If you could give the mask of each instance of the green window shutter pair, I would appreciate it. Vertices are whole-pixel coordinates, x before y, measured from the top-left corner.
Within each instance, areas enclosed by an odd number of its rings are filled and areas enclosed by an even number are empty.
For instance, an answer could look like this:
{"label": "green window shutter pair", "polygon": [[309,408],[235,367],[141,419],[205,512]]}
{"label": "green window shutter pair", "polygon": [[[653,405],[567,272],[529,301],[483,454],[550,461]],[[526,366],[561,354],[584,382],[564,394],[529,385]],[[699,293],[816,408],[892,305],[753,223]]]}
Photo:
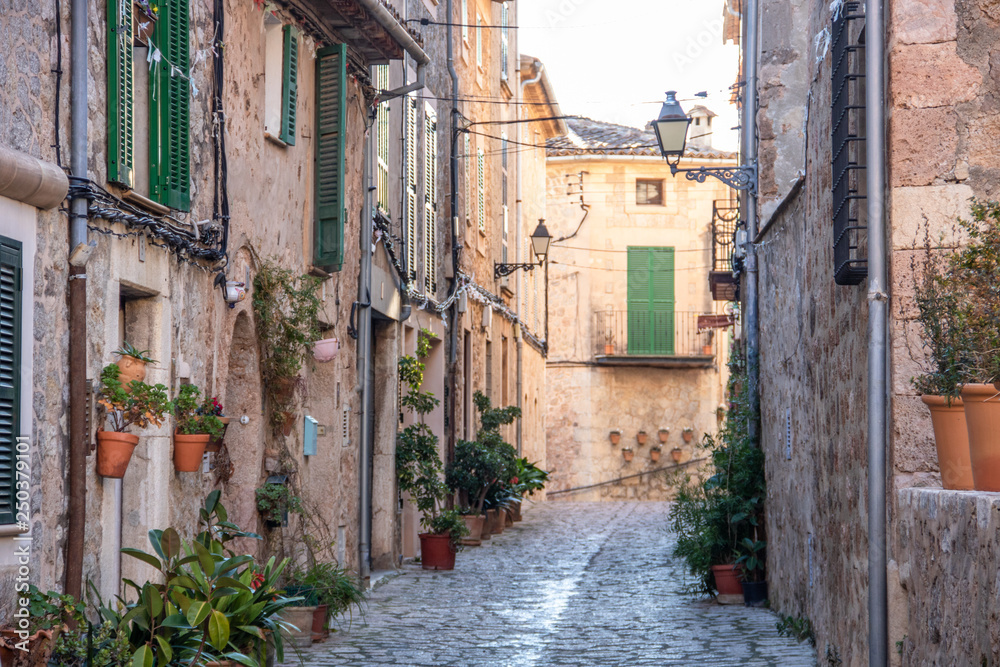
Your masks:
{"label": "green window shutter pair", "polygon": [[340,271],[344,260],[344,226],[345,222],[344,197],[344,164],[345,160],[344,139],[346,124],[346,44],[340,44],[323,48],[317,54],[317,135],[315,163],[316,197],[314,231],[314,265],[329,271]]}
{"label": "green window shutter pair", "polygon": [[417,276],[417,183],[418,179],[417,166],[417,103],[415,97],[407,96],[405,106],[406,136],[406,269],[409,281],[415,281]]}
{"label": "green window shutter pair", "polygon": [[425,118],[425,218],[424,233],[425,287],[431,294],[437,291],[437,235],[436,215],[437,209],[437,122],[435,114],[428,112]]}
{"label": "green window shutter pair", "polygon": [[[176,209],[186,210],[190,209],[190,94],[189,9],[188,0],[161,0],[150,47],[153,55],[149,87],[150,196],[153,200]],[[109,0],[108,5],[108,180],[130,188],[134,186],[134,128],[133,25],[132,0]]]}
{"label": "green window shutter pair", "polygon": [[22,250],[19,242],[0,237],[0,524],[8,525],[16,522],[16,454],[17,438],[20,434],[21,299],[22,294],[21,265]]}
{"label": "green window shutter pair", "polygon": [[656,354],[673,355],[674,348],[674,249],[667,247],[628,247],[627,295],[628,303],[628,354]]}
{"label": "green window shutter pair", "polygon": [[298,31],[294,26],[286,25],[283,29],[282,96],[282,117],[280,135],[280,140],[289,145],[295,145],[297,89],[298,39]]}

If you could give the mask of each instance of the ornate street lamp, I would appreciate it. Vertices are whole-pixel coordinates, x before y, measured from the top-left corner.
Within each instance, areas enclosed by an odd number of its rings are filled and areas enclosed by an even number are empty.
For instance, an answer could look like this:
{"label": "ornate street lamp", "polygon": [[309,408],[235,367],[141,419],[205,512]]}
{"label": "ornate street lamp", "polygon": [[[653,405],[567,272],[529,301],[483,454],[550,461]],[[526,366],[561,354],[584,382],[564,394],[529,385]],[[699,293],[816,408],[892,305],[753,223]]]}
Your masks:
{"label": "ornate street lamp", "polygon": [[677,100],[675,91],[669,91],[658,118],[652,123],[661,152],[670,166],[672,175],[683,172],[688,180],[704,183],[709,175],[717,178],[736,190],[756,192],[757,171],[755,166],[727,167],[711,168],[702,166],[696,169],[679,169],[678,165],[685,149],[687,134],[691,120],[686,114]]}
{"label": "ornate street lamp", "polygon": [[539,220],[539,224],[530,237],[533,251],[538,260],[538,264],[530,263],[495,263],[495,279],[510,275],[520,269],[531,271],[537,266],[541,266],[544,262],[548,253],[552,237],[548,231],[544,224],[544,220]]}

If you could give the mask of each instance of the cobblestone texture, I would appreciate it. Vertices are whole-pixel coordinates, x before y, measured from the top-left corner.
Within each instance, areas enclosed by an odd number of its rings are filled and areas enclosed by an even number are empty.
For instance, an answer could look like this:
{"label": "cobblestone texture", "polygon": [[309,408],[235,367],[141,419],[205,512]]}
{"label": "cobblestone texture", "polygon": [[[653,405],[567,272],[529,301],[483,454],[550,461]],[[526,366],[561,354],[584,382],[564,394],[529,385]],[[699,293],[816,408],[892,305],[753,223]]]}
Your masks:
{"label": "cobblestone texture", "polygon": [[585,666],[706,665],[711,667],[773,665],[789,667],[817,664],[811,647],[777,636],[774,614],[766,610],[720,605],[683,596],[682,566],[669,555],[674,540],[666,529],[667,503],[544,503],[525,509],[525,520],[481,546],[461,552],[454,572],[432,573],[412,568],[374,590],[364,620],[356,620],[324,644],[315,645],[302,655],[302,664],[320,667],[336,666]]}

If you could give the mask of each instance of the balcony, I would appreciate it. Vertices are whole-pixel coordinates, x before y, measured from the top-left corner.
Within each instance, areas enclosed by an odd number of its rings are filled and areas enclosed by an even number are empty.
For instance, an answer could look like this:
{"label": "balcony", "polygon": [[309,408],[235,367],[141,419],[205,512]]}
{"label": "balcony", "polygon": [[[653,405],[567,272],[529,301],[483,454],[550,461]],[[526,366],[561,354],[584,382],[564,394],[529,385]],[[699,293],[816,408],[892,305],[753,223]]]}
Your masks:
{"label": "balcony", "polygon": [[700,368],[713,366],[715,362],[715,332],[711,330],[698,331],[698,312],[601,311],[594,313],[595,361],[600,365],[657,367],[666,368]]}
{"label": "balcony", "polygon": [[727,200],[715,200],[713,204],[712,243],[712,266],[709,276],[711,290],[715,301],[731,301],[738,300],[738,279],[734,277],[735,268],[733,264],[734,237],[739,221],[739,202]]}

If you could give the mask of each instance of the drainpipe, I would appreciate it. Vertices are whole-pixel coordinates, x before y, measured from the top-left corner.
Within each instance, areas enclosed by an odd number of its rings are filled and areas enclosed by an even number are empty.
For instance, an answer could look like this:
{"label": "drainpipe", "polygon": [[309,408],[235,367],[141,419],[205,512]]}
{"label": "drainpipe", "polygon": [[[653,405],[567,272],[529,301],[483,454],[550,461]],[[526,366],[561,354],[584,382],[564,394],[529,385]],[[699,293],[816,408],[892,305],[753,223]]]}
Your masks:
{"label": "drainpipe", "polygon": [[868,374],[868,542],[869,586],[868,614],[869,630],[869,666],[880,667],[888,664],[887,542],[886,527],[886,460],[888,392],[887,381],[887,343],[889,284],[887,273],[885,207],[885,23],[882,0],[866,0],[866,68],[867,74],[866,99],[867,119],[866,123],[867,181],[869,312]]}
{"label": "drainpipe", "polygon": [[[746,327],[749,396],[751,405],[750,433],[756,445],[760,447],[759,434],[760,387],[759,381],[759,306],[757,249],[753,242],[758,233],[758,202],[755,192],[746,191],[744,208],[747,228],[747,260]],[[756,114],[758,100],[757,81],[758,59],[758,34],[759,18],[758,0],[747,0],[747,31],[745,57],[745,95],[742,124],[743,130],[743,166],[756,166],[758,157]]]}
{"label": "drainpipe", "polygon": [[[522,150],[517,150],[516,155],[516,231],[515,235],[516,245],[516,263],[522,263],[522,228],[523,206],[522,167]],[[517,456],[523,456],[523,350],[524,346],[523,336],[519,335],[517,339],[517,406],[521,411],[522,416],[517,420],[516,430]],[[517,102],[523,101],[525,88],[540,81],[543,75],[544,65],[537,58],[534,62],[536,74],[532,79],[520,82],[518,93]],[[522,288],[522,272],[516,272],[517,288],[516,311],[519,321],[523,295]],[[518,123],[518,140],[521,145],[525,144],[524,129],[524,123]],[[520,58],[518,58],[518,72],[520,72]]]}
{"label": "drainpipe", "polygon": [[[446,8],[448,19],[446,34],[447,44],[447,67],[452,86],[451,96],[450,159],[450,204],[452,267],[453,275],[451,293],[454,294],[458,287],[461,255],[458,232],[459,223],[458,214],[458,191],[459,187],[458,162],[458,146],[460,115],[458,108],[459,81],[454,62],[454,29],[452,18],[454,14],[453,0],[447,0]],[[447,366],[449,393],[446,405],[448,429],[446,435],[445,462],[453,460],[456,443],[457,425],[457,389],[458,379],[457,356],[459,341],[458,331],[460,320],[459,305],[457,299],[448,312],[450,323],[448,335]],[[465,378],[467,384],[470,378]]]}
{"label": "drainpipe", "polygon": [[[86,265],[74,266],[70,265],[68,280],[69,348],[69,453],[66,562],[64,592],[79,599],[82,592],[83,558],[86,512],[86,354],[87,350],[86,313]],[[71,164],[72,182],[75,187],[70,203],[69,252],[87,244],[88,199],[79,192],[88,175],[88,0],[72,0],[71,7]]]}
{"label": "drainpipe", "polygon": [[382,102],[396,98],[421,89],[425,87],[426,68],[430,62],[429,57],[409,32],[395,17],[380,0],[357,0],[391,36],[417,63],[416,79],[414,83],[386,92],[378,98]]}

